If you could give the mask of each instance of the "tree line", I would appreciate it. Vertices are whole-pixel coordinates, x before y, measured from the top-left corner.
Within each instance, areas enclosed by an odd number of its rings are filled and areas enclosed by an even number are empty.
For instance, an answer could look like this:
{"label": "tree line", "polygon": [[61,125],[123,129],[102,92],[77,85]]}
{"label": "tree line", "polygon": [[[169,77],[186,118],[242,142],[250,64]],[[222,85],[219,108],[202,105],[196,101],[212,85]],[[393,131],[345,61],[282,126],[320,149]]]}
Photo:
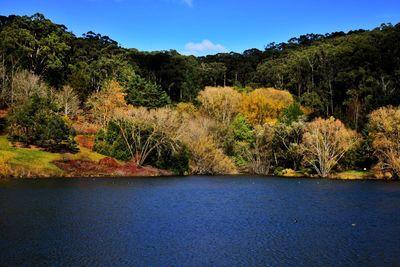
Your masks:
{"label": "tree line", "polygon": [[193,173],[204,174],[246,172],[261,174],[281,174],[290,170],[327,177],[333,171],[357,168],[373,168],[378,176],[398,177],[400,167],[398,139],[399,126],[398,89],[400,70],[400,52],[397,44],[400,39],[400,25],[385,24],[370,31],[360,30],[347,33],[339,32],[324,35],[310,34],[291,39],[285,43],[267,45],[264,51],[251,49],[241,53],[224,53],[204,57],[184,56],[175,51],[144,52],[120,47],[117,42],[92,31],[76,38],[65,26],[53,23],[41,14],[30,16],[0,16],[0,107],[10,109],[7,131],[11,140],[56,151],[73,151],[77,149],[74,137],[76,132],[96,134],[94,150],[118,159],[135,161],[137,165],[150,164],[162,168],[168,168],[178,173]]}
{"label": "tree line", "polygon": [[334,116],[341,119],[355,129],[361,129],[366,121],[365,115],[378,107],[386,105],[398,105],[400,63],[400,50],[397,44],[400,40],[400,25],[383,24],[379,27],[372,30],[357,30],[346,33],[338,32],[323,35],[317,34],[307,34],[279,44],[273,43],[266,45],[264,50],[250,49],[240,53],[221,53],[204,57],[184,56],[173,50],[167,51],[146,52],[120,47],[117,42],[106,36],[90,31],[81,37],[74,36],[64,25],[55,24],[41,14],[31,16],[0,16],[0,66],[2,106],[8,106],[12,100],[13,75],[19,70],[24,69],[42,77],[49,85],[58,89],[65,85],[73,87],[77,92],[81,101],[85,101],[88,96],[99,89],[106,80],[114,77],[122,84],[140,82],[144,91],[149,91],[145,99],[138,94],[138,101],[154,102],[158,93],[165,93],[168,100],[176,103],[194,101],[199,91],[206,86],[234,86],[242,88],[272,87],[289,90],[303,105],[317,110],[320,116]]}

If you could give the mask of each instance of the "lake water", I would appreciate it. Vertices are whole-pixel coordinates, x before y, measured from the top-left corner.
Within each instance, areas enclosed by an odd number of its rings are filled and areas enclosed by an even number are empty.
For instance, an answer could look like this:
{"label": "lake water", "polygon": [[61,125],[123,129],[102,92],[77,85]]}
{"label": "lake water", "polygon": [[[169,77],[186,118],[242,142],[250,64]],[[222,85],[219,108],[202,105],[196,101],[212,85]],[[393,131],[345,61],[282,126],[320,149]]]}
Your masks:
{"label": "lake water", "polygon": [[183,178],[77,179],[17,180],[0,182],[0,266],[7,266],[173,266],[400,266],[400,182],[351,181],[273,178],[267,177],[187,177]]}

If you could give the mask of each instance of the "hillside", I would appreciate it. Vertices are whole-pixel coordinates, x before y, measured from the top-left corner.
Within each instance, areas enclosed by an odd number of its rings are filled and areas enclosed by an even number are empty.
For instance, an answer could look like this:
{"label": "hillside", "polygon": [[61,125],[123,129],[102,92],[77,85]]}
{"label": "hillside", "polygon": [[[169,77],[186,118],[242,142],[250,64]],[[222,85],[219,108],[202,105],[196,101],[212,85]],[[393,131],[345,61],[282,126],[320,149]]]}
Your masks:
{"label": "hillside", "polygon": [[[54,23],[41,14],[31,16],[0,16],[0,108],[4,110],[0,124],[11,143],[2,135],[2,176],[59,175],[115,175],[216,174],[233,174],[238,173],[340,177],[337,173],[352,176],[369,176],[371,171],[378,178],[398,178],[400,174],[399,129],[399,122],[400,47],[400,25],[384,24],[372,30],[359,30],[326,34],[306,34],[283,43],[267,45],[264,51],[253,48],[240,53],[221,53],[204,57],[185,56],[173,51],[142,52],[132,48],[124,48],[109,37],[90,31],[81,37],[74,36],[64,25]],[[77,135],[92,134],[93,144],[88,148],[80,144]]]}

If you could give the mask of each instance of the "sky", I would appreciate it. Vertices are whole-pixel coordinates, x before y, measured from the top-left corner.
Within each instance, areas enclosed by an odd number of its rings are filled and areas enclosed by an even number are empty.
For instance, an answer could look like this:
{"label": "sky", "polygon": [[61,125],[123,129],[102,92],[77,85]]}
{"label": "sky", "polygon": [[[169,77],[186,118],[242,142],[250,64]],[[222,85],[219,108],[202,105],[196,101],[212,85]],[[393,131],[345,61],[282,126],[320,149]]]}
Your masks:
{"label": "sky", "polygon": [[63,24],[76,35],[80,36],[90,30],[108,36],[119,43],[122,47],[138,49],[144,51],[167,50],[174,49],[183,54],[203,55],[229,51],[240,52],[252,48],[264,49],[267,44],[273,42],[282,42],[294,37],[309,33],[326,33],[336,31],[347,31],[357,29],[372,29],[379,26],[383,23],[391,23],[396,24],[400,22],[400,0],[299,0],[295,1],[282,0],[128,0],[0,0],[0,15],[31,15],[38,12],[42,13],[56,23]]}

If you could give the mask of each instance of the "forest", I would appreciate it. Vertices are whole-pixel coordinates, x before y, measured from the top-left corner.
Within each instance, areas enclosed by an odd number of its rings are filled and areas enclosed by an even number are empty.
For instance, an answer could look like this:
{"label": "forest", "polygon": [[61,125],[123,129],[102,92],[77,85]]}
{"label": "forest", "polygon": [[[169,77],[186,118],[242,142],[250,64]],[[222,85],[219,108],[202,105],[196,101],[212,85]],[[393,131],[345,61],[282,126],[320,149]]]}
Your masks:
{"label": "forest", "polygon": [[[54,23],[41,14],[29,16],[0,16],[0,114],[4,124],[0,130],[13,147],[3,148],[5,142],[0,142],[0,172],[2,176],[25,175],[16,173],[14,147],[62,154],[57,163],[84,160],[73,156],[88,150],[99,156],[115,159],[115,164],[127,162],[138,167],[147,166],[168,170],[176,174],[226,174],[247,173],[251,174],[324,177],[340,178],[341,172],[383,179],[398,179],[400,175],[400,24],[383,24],[375,29],[321,34],[305,34],[282,43],[270,43],[262,50],[253,48],[240,53],[231,52],[199,57],[182,55],[175,50],[147,52],[122,47],[109,37],[90,31],[78,38],[63,25]],[[83,159],[94,161],[91,157]]]}

